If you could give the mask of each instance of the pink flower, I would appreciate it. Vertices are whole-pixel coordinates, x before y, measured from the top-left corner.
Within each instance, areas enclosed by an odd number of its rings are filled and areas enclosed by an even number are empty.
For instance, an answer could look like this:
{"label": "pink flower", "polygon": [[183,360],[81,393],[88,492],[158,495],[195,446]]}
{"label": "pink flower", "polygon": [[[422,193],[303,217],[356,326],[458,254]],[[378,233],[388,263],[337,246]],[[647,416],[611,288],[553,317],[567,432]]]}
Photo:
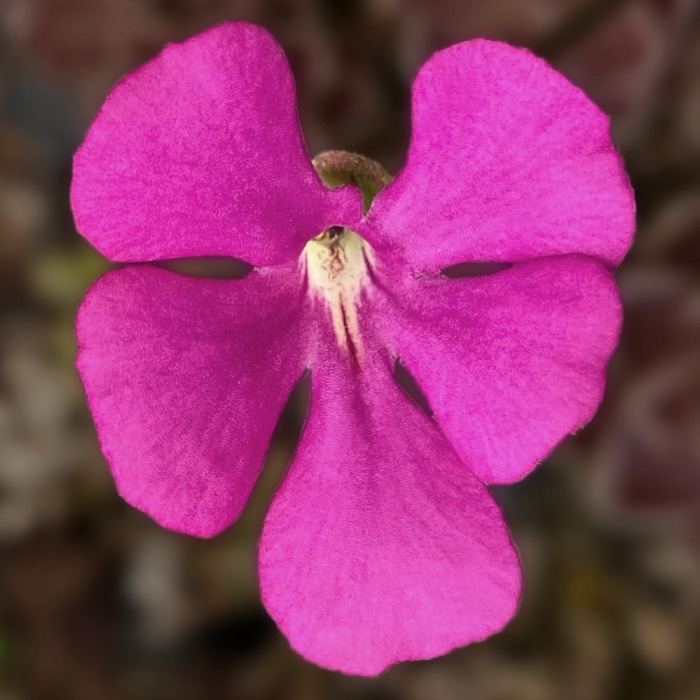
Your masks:
{"label": "pink flower", "polygon": [[[166,527],[199,536],[213,536],[238,517],[258,475],[275,424],[293,386],[307,368],[311,370],[311,407],[298,452],[267,514],[259,548],[260,586],[267,609],[298,652],[322,666],[369,676],[400,660],[432,657],[499,631],[515,612],[521,588],[519,559],[486,484],[512,482],[525,476],[561,438],[591,419],[602,395],[605,366],[618,338],[621,310],[611,272],[630,244],[635,206],[620,158],[610,142],[608,120],[578,88],[526,51],[486,40],[461,43],[433,56],[422,68],[413,86],[413,137],[405,168],[363,215],[360,192],[351,185],[329,190],[318,178],[306,154],[297,119],[293,80],[281,51],[265,30],[232,22],[173,46],[126,78],[111,93],[75,158],[72,200],[78,229],[111,260],[133,263],[192,256],[229,256],[244,259],[254,267],[242,281],[191,278],[148,265],[127,265],[102,277],[89,291],[78,313],[79,367],[104,451],[122,497]],[[432,420],[404,395],[391,376],[397,357],[414,376],[430,403]],[[441,271],[460,262],[501,262],[489,276],[451,278]]]}

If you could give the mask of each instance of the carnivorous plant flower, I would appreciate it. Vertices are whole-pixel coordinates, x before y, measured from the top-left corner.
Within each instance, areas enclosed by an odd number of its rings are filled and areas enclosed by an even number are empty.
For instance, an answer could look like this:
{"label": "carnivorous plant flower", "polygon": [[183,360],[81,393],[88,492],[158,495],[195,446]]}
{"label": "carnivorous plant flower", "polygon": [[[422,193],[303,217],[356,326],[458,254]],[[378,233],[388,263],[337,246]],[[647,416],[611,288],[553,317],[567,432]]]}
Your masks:
{"label": "carnivorous plant flower", "polygon": [[[621,310],[611,273],[630,245],[634,222],[633,197],[605,117],[580,90],[529,51],[477,39],[438,52],[422,67],[412,88],[412,138],[405,167],[391,183],[361,157],[332,153],[316,162],[321,177],[366,180],[378,191],[367,210],[357,186],[327,187],[307,156],[297,118],[293,78],[280,48],[263,29],[244,23],[226,23],[166,49],[114,87],[75,157],[71,200],[78,229],[105,257],[126,265],[103,276],[90,288],[77,314],[78,366],[103,450],[122,497],[167,528],[209,538],[236,520],[257,478],[279,415],[295,383],[307,370],[311,376],[310,408],[297,453],[270,506],[259,544],[259,577],[263,603],[295,650],[319,665],[369,676],[400,660],[430,658],[497,632],[514,616],[522,587],[518,555],[487,485],[522,479],[563,437],[591,419],[602,396],[606,363],[617,342]],[[226,256],[248,261],[252,270],[242,279],[205,279],[179,274],[148,262],[195,256]],[[393,374],[397,361],[413,376],[430,406],[424,412],[398,387]]]}

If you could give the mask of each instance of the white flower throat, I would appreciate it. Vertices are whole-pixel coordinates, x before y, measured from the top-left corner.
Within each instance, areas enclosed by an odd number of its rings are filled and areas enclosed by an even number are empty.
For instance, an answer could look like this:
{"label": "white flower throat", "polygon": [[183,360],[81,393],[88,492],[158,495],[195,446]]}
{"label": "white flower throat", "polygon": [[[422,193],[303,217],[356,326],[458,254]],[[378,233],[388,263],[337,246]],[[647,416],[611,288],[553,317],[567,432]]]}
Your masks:
{"label": "white flower throat", "polygon": [[362,359],[363,349],[357,310],[361,301],[361,292],[369,277],[368,273],[371,260],[371,249],[360,236],[350,229],[334,225],[310,241],[305,246],[303,259],[305,263],[310,291],[317,298],[323,301],[330,311],[333,328],[339,346],[356,355],[358,359]]}

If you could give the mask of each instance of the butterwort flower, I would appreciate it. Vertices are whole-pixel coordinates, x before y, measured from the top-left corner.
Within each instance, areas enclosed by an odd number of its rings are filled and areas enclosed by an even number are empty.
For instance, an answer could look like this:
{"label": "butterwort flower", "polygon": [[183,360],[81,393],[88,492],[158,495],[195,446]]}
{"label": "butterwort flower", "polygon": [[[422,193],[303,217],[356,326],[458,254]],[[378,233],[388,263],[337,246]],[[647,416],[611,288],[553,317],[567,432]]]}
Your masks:
{"label": "butterwort flower", "polygon": [[[368,182],[379,191],[366,212],[357,186],[326,186],[308,158],[298,124],[292,75],[279,47],[265,31],[249,24],[227,23],[172,46],[115,86],[75,158],[72,202],[78,229],[104,255],[125,265],[96,281],[77,313],[78,364],[104,452],[122,497],[167,528],[207,538],[227,528],[240,513],[260,471],[276,423],[292,389],[306,371],[312,375],[309,414],[295,457],[268,510],[259,545],[259,576],[263,602],[296,651],[322,666],[369,676],[400,660],[432,657],[498,632],[515,613],[521,589],[520,562],[487,485],[521,480],[563,437],[591,419],[603,393],[605,365],[617,341],[621,310],[611,272],[629,248],[635,205],[619,156],[610,141],[608,120],[582,92],[530,52],[492,41],[469,41],[438,52],[422,67],[413,86],[413,134],[406,165],[390,185],[362,158],[332,154],[319,161],[321,176]],[[223,256],[246,260],[252,268],[244,279],[207,279],[185,276],[147,263],[195,256]],[[420,409],[393,380],[396,362],[405,367],[425,395],[430,411]]]}

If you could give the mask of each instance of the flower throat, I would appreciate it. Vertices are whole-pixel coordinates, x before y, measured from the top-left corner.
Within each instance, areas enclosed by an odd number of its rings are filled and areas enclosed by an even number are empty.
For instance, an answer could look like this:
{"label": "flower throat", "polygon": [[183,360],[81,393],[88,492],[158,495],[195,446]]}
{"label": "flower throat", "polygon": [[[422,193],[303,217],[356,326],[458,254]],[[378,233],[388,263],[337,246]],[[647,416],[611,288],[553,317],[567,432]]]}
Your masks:
{"label": "flower throat", "polygon": [[[373,257],[371,247],[354,230],[341,226],[331,226],[306,244],[303,259],[311,293],[323,302],[330,312],[333,330],[339,346],[361,361],[363,356],[363,346],[357,312],[361,302],[361,292],[368,279]],[[318,156],[312,162],[324,184],[333,188],[353,183],[362,192],[364,211],[368,210],[374,197],[390,180],[389,175],[375,162],[358,155],[339,151],[329,151]]]}

